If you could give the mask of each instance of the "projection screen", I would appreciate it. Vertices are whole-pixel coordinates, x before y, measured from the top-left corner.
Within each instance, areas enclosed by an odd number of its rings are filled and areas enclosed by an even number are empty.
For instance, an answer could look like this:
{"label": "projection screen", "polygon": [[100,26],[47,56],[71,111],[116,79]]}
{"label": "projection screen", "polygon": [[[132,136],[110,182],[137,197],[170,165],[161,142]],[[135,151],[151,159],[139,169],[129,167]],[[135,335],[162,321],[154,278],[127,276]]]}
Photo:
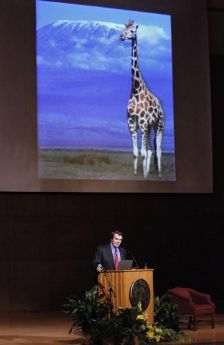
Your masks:
{"label": "projection screen", "polygon": [[212,146],[208,40],[207,29],[206,0],[185,2],[158,0],[149,2],[133,1],[127,5],[120,1],[102,1],[98,0],[78,1],[23,0],[19,2],[3,0],[1,15],[2,30],[0,34],[2,42],[1,71],[2,77],[1,128],[2,168],[0,172],[0,191],[97,192],[178,193],[212,193]]}

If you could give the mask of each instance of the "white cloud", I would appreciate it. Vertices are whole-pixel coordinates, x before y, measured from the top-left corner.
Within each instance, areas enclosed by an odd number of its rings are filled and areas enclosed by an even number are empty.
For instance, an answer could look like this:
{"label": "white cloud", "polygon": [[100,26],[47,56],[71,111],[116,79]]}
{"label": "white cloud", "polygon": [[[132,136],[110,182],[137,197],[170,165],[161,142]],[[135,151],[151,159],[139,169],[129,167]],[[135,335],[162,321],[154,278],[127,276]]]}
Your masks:
{"label": "white cloud", "polygon": [[99,42],[104,45],[109,45],[114,42],[117,41],[118,41],[117,35],[114,35],[109,38],[103,37],[102,37],[98,39]]}
{"label": "white cloud", "polygon": [[138,30],[138,38],[145,41],[149,44],[151,45],[155,45],[159,43],[162,40],[170,40],[170,38],[164,30],[163,28],[156,26],[140,26]]}
{"label": "white cloud", "polygon": [[69,54],[68,56],[68,60],[69,64],[70,64],[75,68],[91,69],[90,68],[89,64],[90,60],[90,54],[87,52],[81,52],[78,54]]}
{"label": "white cloud", "polygon": [[46,60],[43,56],[39,55],[38,55],[36,59],[37,65],[41,65],[50,66],[58,68],[62,67],[63,63],[61,60],[50,61]]}
{"label": "white cloud", "polygon": [[82,48],[87,42],[87,39],[84,38],[80,39],[82,38],[78,38],[74,36],[71,38],[71,42],[73,42],[75,47],[78,49]]}

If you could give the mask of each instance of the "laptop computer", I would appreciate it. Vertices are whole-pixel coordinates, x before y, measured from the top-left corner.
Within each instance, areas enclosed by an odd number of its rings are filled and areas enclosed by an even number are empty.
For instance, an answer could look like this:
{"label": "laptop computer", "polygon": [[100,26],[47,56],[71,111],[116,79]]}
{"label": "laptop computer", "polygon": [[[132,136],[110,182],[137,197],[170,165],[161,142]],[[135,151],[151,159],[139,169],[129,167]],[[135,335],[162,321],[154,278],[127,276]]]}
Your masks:
{"label": "laptop computer", "polygon": [[118,266],[118,270],[128,270],[132,269],[133,261],[134,260],[120,260]]}

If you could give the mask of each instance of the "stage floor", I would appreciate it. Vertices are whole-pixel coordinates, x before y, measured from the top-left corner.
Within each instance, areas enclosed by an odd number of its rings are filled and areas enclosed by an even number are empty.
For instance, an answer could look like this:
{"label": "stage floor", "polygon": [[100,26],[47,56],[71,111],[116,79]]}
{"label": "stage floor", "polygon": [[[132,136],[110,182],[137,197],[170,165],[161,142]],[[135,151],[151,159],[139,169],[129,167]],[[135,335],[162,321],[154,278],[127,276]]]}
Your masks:
{"label": "stage floor", "polygon": [[[40,345],[44,344],[51,345],[79,345],[83,344],[83,338],[77,334],[71,334],[70,336],[68,332],[72,322],[62,313],[18,313],[4,314],[0,314],[0,345]],[[224,314],[218,314],[216,317],[215,329],[213,329],[207,324],[200,324],[197,331],[189,330],[183,330],[186,335],[188,336],[184,344],[211,345],[224,345]],[[179,345],[176,341],[174,344]]]}

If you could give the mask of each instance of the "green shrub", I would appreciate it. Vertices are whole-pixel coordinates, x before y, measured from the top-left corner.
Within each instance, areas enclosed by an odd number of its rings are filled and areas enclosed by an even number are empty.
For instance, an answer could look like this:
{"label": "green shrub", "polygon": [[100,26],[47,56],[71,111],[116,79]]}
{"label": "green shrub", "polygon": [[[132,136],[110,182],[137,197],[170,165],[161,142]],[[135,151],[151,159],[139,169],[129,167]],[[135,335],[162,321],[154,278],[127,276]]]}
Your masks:
{"label": "green shrub", "polygon": [[176,313],[176,306],[171,304],[167,295],[160,297],[155,297],[155,321],[154,325],[149,325],[140,305],[134,306],[130,308],[120,308],[114,310],[111,300],[103,291],[99,285],[95,285],[91,290],[85,292],[84,298],[72,296],[67,299],[63,309],[71,318],[73,323],[68,333],[77,331],[77,329],[81,329],[83,334],[89,336],[93,345],[102,345],[104,339],[108,339],[115,345],[129,345],[134,344],[136,338],[139,338],[140,344],[145,345],[165,341],[173,341],[181,338],[182,334],[179,330],[179,319]]}
{"label": "green shrub", "polygon": [[154,299],[154,321],[155,323],[164,327],[168,329],[172,329],[179,333],[180,329],[180,318],[177,314],[177,305],[172,304],[168,295],[164,293],[161,297],[157,296]]}

